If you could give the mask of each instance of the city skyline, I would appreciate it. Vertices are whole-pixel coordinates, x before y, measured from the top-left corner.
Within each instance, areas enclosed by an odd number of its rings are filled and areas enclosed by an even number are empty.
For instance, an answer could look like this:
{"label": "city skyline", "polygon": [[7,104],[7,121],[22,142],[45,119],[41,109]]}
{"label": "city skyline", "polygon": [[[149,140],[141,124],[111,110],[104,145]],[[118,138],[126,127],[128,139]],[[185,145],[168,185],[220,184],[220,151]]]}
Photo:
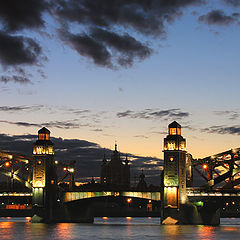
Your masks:
{"label": "city skyline", "polygon": [[0,115],[1,139],[7,135],[13,140],[21,136],[35,135],[40,128],[44,126],[50,130],[52,137],[65,139],[75,143],[84,140],[102,148],[113,149],[116,140],[121,152],[141,157],[151,166],[154,158],[163,159],[163,140],[167,133],[167,125],[175,120],[182,125],[182,134],[187,142],[187,150],[196,158],[201,158],[233,148],[239,147],[240,133],[239,119],[240,115],[238,90],[240,71],[239,65],[240,1],[215,0],[210,3],[204,1],[186,0],[181,2],[175,1],[156,1],[142,2],[134,1],[130,3],[123,0],[114,2],[108,6],[106,1],[96,1],[90,5],[85,1],[56,1],[55,5],[50,1],[40,1],[28,0],[21,4],[14,0],[8,4],[14,4],[21,14],[15,16],[7,3],[0,3],[0,62],[1,66],[0,85]]}

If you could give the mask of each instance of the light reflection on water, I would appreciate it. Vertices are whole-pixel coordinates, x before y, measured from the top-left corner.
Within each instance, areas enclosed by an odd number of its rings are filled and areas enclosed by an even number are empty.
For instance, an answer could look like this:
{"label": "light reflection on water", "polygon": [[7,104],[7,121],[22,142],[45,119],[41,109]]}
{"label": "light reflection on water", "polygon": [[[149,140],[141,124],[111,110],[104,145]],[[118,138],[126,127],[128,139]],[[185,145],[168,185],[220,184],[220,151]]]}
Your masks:
{"label": "light reflection on water", "polygon": [[109,218],[106,217],[102,218],[95,218],[94,224],[58,223],[60,224],[33,224],[29,222],[30,218],[0,218],[0,240],[10,240],[14,239],[19,240],[42,240],[49,239],[53,240],[92,239],[108,240],[115,239],[129,239],[133,240],[160,239],[172,240],[176,239],[178,240],[185,239],[183,240],[192,239],[190,240],[199,239],[203,240],[240,239],[240,219],[221,219],[221,224],[219,227],[205,226],[200,225],[196,226],[182,226],[176,225],[160,226],[160,218]]}

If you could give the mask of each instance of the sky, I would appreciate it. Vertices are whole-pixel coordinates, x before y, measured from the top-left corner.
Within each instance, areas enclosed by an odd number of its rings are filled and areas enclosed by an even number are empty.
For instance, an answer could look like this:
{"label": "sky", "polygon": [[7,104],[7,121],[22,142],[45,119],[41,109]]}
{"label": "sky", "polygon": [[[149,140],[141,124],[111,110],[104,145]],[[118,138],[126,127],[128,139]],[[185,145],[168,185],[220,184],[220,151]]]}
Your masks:
{"label": "sky", "polygon": [[[109,157],[116,141],[119,149],[123,154],[128,153],[136,172],[145,167],[149,176],[157,175],[161,168],[163,156],[163,140],[167,133],[167,125],[176,119],[182,126],[182,135],[187,139],[187,150],[196,158],[201,158],[239,146],[240,134],[239,81],[240,71],[239,62],[240,50],[239,46],[240,34],[240,0],[234,0],[147,0],[143,1],[131,0],[98,0],[94,1],[80,0],[28,0],[22,1],[10,0],[0,2],[0,139],[4,139],[0,146],[1,150],[7,150],[32,153],[30,147],[15,144],[21,139],[27,143],[32,142],[37,131],[44,126],[50,130],[57,149],[65,149],[66,155],[62,155],[63,150],[56,151],[56,157],[64,159],[76,158],[83,169],[92,165],[93,171],[87,175],[98,176],[101,159],[105,148]],[[82,171],[80,175],[85,177],[88,172]],[[82,152],[88,148],[87,153]]]}

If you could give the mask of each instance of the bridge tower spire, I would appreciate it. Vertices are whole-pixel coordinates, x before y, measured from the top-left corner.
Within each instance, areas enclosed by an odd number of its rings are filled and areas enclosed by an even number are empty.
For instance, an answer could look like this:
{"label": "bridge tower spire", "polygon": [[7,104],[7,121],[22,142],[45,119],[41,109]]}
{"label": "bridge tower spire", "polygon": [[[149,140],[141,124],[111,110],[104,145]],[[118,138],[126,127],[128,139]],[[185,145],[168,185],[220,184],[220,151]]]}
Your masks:
{"label": "bridge tower spire", "polygon": [[175,121],[168,125],[168,134],[166,138],[164,138],[164,174],[162,196],[163,201],[162,202],[162,216],[161,220],[164,224],[164,220],[169,217],[172,217],[179,212],[180,206],[181,204],[185,204],[187,202],[186,185],[186,141],[181,135],[181,125]]}
{"label": "bridge tower spire", "polygon": [[32,222],[51,222],[53,219],[54,211],[54,207],[56,204],[56,197],[57,179],[56,168],[54,162],[54,146],[50,139],[50,131],[44,127],[38,131],[38,140],[34,143],[33,150],[33,180],[32,184],[33,190],[33,195],[32,202],[34,215],[32,218]]}

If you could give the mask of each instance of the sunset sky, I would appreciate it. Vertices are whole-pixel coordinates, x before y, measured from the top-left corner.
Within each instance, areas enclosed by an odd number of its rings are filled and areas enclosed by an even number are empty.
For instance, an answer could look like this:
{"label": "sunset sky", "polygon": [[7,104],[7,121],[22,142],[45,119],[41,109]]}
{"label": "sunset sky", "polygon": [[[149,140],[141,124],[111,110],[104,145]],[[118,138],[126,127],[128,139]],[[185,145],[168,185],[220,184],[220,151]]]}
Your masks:
{"label": "sunset sky", "polygon": [[121,0],[115,1],[99,0],[94,1],[80,0],[57,0],[53,1],[25,0],[10,0],[0,2],[0,62],[1,66],[0,85],[0,134],[10,136],[36,134],[41,126],[46,126],[56,138],[85,140],[97,144],[103,148],[113,149],[116,140],[121,152],[147,157],[162,158],[163,139],[167,133],[167,126],[174,120],[178,121],[183,127],[182,135],[187,139],[187,149],[195,158],[199,158],[240,146],[240,93],[240,56],[240,0],[214,0],[210,1],[192,0],[163,0],[137,1]]}

